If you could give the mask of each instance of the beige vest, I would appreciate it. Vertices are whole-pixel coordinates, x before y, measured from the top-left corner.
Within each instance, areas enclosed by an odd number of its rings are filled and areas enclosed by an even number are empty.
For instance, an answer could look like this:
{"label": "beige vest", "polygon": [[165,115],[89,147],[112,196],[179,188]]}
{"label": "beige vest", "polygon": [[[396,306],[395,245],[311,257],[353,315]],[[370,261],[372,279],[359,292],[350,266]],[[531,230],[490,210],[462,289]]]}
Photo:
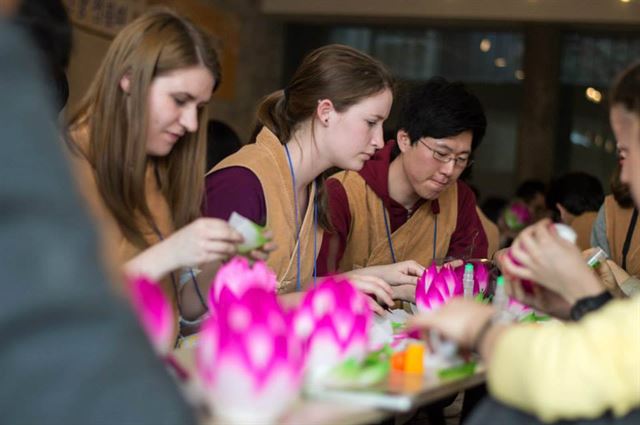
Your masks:
{"label": "beige vest", "polygon": [[[339,264],[339,271],[343,272],[359,268],[377,265],[389,264],[393,262],[387,236],[383,212],[387,214],[379,197],[358,173],[353,171],[343,171],[331,177],[340,181],[347,195],[351,219],[350,229],[343,256]],[[431,201],[422,204],[406,222],[390,235],[397,261],[413,260],[427,267],[434,257],[433,248],[435,217],[431,210]],[[439,196],[440,211],[437,221],[437,234],[435,258],[443,258],[448,251],[450,239],[456,227],[458,198],[457,185],[453,184]]]}
{"label": "beige vest", "polygon": [[[605,211],[606,233],[611,255],[611,259],[617,264],[622,266],[622,252],[633,210],[633,208],[623,208],[619,206],[612,195],[608,195],[604,201]],[[635,228],[627,256],[626,271],[633,276],[640,276],[640,219]]]}
{"label": "beige vest", "polygon": [[577,235],[576,245],[581,249],[579,250],[585,250],[591,248],[591,236],[593,225],[597,217],[597,212],[585,212],[579,216],[575,217],[571,224],[571,226]]}
{"label": "beige vest", "polygon": [[[265,127],[257,136],[256,143],[247,145],[215,166],[209,173],[228,167],[239,166],[249,169],[258,177],[264,193],[267,215],[266,227],[272,231],[277,250],[270,253],[267,264],[276,273],[279,284],[278,293],[289,293],[296,290],[297,263],[297,246],[300,245],[300,281],[304,288],[313,283],[314,249],[313,200],[316,192],[313,186],[309,191],[308,205],[302,220],[299,240],[296,240],[295,215],[293,189],[289,166],[284,147],[274,134]],[[322,241],[322,231],[316,228],[316,257]],[[224,200],[214,200],[214,202],[224,202]]]}

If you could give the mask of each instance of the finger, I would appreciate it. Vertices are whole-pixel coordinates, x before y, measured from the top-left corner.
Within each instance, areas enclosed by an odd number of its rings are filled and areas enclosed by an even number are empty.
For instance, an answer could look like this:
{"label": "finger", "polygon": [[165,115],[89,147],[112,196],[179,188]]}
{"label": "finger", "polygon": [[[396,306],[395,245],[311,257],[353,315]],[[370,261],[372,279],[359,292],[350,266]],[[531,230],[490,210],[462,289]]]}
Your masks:
{"label": "finger", "polygon": [[275,251],[277,248],[277,244],[274,242],[268,242],[266,243],[259,249],[267,253],[269,253]]}
{"label": "finger", "polygon": [[[364,292],[369,293],[375,295],[378,300],[384,303],[389,306],[393,306],[394,302],[392,298],[392,291],[390,287],[386,283],[382,282],[377,282],[374,280],[367,282],[365,282],[361,290]],[[388,293],[385,287],[386,285],[390,291]]]}
{"label": "finger", "polygon": [[274,239],[273,238],[273,231],[271,230],[266,230],[262,232],[262,236],[267,239],[270,240]]}
{"label": "finger", "polygon": [[411,275],[419,277],[422,275],[425,269],[424,267],[415,261],[411,260],[405,262],[405,273]]}
{"label": "finger", "polygon": [[253,260],[258,261],[266,261],[268,258],[268,253],[258,249],[250,251],[250,256]]}
{"label": "finger", "polygon": [[419,314],[412,316],[408,319],[406,323],[406,327],[407,331],[420,330],[425,331],[433,328],[435,322],[434,315],[436,314],[430,313],[428,314]]}
{"label": "finger", "polygon": [[376,315],[383,316],[385,313],[385,309],[381,306],[380,306],[378,302],[372,298],[367,296],[368,302],[368,303],[370,307]]}
{"label": "finger", "polygon": [[393,286],[410,285],[411,285],[415,286],[419,280],[419,276],[402,274],[398,274],[400,275],[395,280],[393,283]]}
{"label": "finger", "polygon": [[206,225],[207,233],[207,238],[212,239],[217,239],[224,240],[232,242],[242,242],[243,238],[241,234],[232,227],[226,222],[221,220],[213,219],[207,219]]}
{"label": "finger", "polygon": [[207,255],[224,255],[229,256],[233,255],[237,252],[237,248],[236,244],[218,240],[213,240],[215,241],[210,241],[205,244],[204,250]]}
{"label": "finger", "polygon": [[512,276],[521,279],[531,280],[535,280],[531,271],[527,267],[516,265],[508,256],[504,256],[501,261],[503,266],[502,270],[505,275]]}
{"label": "finger", "polygon": [[364,281],[370,283],[376,287],[377,287],[386,292],[387,294],[392,295],[393,291],[391,287],[387,282],[382,279],[375,276],[367,275],[361,275],[360,278]]}
{"label": "finger", "polygon": [[455,268],[463,265],[464,263],[464,261],[460,259],[456,259],[443,265],[446,267]]}

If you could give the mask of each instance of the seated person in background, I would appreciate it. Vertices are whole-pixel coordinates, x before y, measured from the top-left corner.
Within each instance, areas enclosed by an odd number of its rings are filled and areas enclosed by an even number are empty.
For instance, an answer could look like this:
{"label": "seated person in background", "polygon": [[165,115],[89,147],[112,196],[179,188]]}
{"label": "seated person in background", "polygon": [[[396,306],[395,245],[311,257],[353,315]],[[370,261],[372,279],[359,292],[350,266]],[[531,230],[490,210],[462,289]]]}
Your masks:
{"label": "seated person in background", "polygon": [[547,208],[545,195],[546,193],[546,185],[542,181],[535,179],[530,179],[521,183],[516,190],[515,196],[526,204],[532,215],[531,223],[550,216],[550,212]]}
{"label": "seated person in background", "polygon": [[481,209],[487,218],[497,225],[499,220],[499,218],[507,204],[507,202],[504,198],[498,197],[489,197],[482,202]]}
{"label": "seated person in background", "polygon": [[598,210],[604,199],[603,189],[599,180],[594,176],[581,172],[575,172],[566,174],[552,181],[547,192],[547,207],[555,213],[554,219],[572,227],[577,235],[576,244],[582,251],[591,247],[590,241],[593,224],[596,218]]}
{"label": "seated person in background", "polygon": [[[613,277],[605,262],[598,269],[600,278],[587,266],[578,248],[556,235],[549,220],[544,220],[522,232],[513,245],[512,254],[522,265],[517,265],[506,255],[501,256],[500,261],[512,294],[518,299],[539,309],[579,321],[575,323],[551,323],[543,325],[507,325],[493,320],[494,308],[470,300],[456,299],[429,314],[415,318],[413,326],[424,329],[434,329],[465,347],[478,350],[488,368],[487,379],[491,394],[503,405],[487,400],[470,419],[469,424],[502,423],[531,424],[561,420],[565,423],[589,423],[598,424],[621,423],[640,424],[640,335],[638,328],[640,296],[614,300],[606,289]],[[640,199],[640,63],[624,72],[612,90],[611,119],[619,150],[624,153],[621,180],[629,185],[637,206]],[[537,282],[533,295],[527,295],[521,285],[521,278]]]}
{"label": "seated person in background", "polygon": [[[219,79],[219,62],[209,38],[189,21],[167,10],[157,9],[146,13],[121,30],[112,43],[92,85],[71,119],[69,145],[81,189],[104,231],[107,252],[117,267],[129,275],[144,275],[160,281],[165,293],[173,303],[176,315],[188,320],[195,320],[207,310],[204,297],[219,263],[233,255],[242,237],[223,220],[199,218],[203,194],[206,141],[203,126],[208,115],[207,105]],[[184,286],[176,275],[186,269],[190,272]],[[191,267],[201,267],[200,276]]]}
{"label": "seated person in background", "polygon": [[[277,247],[266,262],[275,272],[279,283],[278,292],[294,298],[316,281],[315,260],[323,239],[323,229],[327,228],[328,216],[322,196],[322,173],[333,167],[358,171],[371,155],[383,146],[382,125],[389,113],[393,97],[393,78],[384,65],[369,56],[350,47],[333,44],[316,49],[304,58],[285,90],[280,90],[267,96],[259,107],[258,118],[261,128],[254,143],[248,144],[213,168],[206,177],[205,216],[227,219],[234,211],[272,230]],[[390,284],[409,279],[415,283],[422,269],[404,264],[387,268],[384,280],[379,276],[359,277],[353,281],[363,291],[375,294],[387,303],[392,305]]]}
{"label": "seated person in background", "polygon": [[207,127],[207,162],[206,169],[210,170],[218,163],[228,156],[239,150],[242,146],[239,136],[236,133],[231,127],[223,122],[216,120],[209,120]]}
{"label": "seated person in background", "polygon": [[[476,210],[476,200],[469,187],[457,179],[472,162],[473,151],[478,147],[485,133],[486,120],[483,108],[478,99],[460,83],[453,83],[441,78],[434,78],[410,91],[404,100],[397,133],[397,141],[390,141],[358,171],[343,171],[332,176],[326,183],[329,199],[329,210],[333,230],[325,235],[317,262],[319,275],[412,260],[427,267],[436,258],[483,258],[487,256],[487,239]],[[415,288],[406,284],[406,293],[402,299],[414,300]]]}
{"label": "seated person in background", "polygon": [[[600,209],[592,230],[591,239],[592,246],[601,248],[608,254],[612,261],[629,275],[640,278],[640,226],[637,226],[637,209],[634,205],[628,186],[620,182],[620,166],[618,166],[612,178],[611,185],[612,195],[608,195]],[[633,279],[621,284],[622,290],[627,294],[639,288]],[[620,151],[620,161],[626,161],[626,152]],[[625,278],[624,274],[617,277],[621,283]]]}

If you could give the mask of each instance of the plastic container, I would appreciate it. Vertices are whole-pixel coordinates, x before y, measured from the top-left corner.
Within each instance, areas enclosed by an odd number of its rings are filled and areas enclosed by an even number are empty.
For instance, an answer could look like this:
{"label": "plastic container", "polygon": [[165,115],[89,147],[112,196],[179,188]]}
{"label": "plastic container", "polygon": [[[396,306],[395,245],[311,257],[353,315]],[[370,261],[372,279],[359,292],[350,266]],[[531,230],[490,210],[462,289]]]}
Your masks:
{"label": "plastic container", "polygon": [[464,298],[473,298],[474,278],[474,267],[472,263],[467,263],[464,268],[463,281],[463,290]]}
{"label": "plastic container", "polygon": [[599,267],[602,262],[607,261],[608,257],[604,250],[602,250],[599,246],[597,250],[587,261],[588,266],[595,269]]}

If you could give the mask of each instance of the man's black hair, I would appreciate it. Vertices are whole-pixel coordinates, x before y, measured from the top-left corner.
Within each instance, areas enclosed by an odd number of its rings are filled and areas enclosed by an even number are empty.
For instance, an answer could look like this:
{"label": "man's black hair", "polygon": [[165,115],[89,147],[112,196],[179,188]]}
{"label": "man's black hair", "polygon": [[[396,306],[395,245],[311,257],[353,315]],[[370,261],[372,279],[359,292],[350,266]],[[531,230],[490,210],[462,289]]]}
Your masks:
{"label": "man's black hair", "polygon": [[407,132],[412,144],[417,143],[419,139],[426,137],[439,139],[455,136],[466,131],[472,131],[472,151],[478,147],[485,135],[487,123],[484,109],[478,98],[467,89],[462,82],[450,82],[441,77],[433,77],[425,83],[411,89],[404,99],[398,124],[398,128]]}

